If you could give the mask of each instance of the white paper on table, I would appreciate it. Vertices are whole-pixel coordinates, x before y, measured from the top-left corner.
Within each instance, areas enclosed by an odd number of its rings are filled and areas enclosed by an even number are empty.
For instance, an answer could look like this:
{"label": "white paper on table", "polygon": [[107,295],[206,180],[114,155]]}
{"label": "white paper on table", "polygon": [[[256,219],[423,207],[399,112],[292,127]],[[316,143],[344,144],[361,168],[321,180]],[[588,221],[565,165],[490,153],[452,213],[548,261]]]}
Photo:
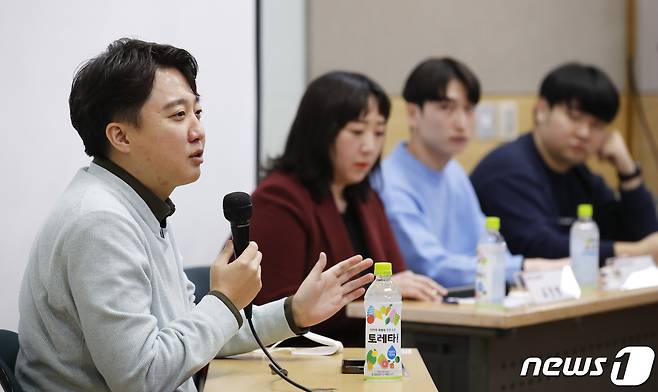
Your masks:
{"label": "white paper on table", "polygon": [[628,290],[646,288],[656,286],[658,286],[658,268],[654,265],[644,269],[633,272],[629,274],[624,282],[621,286],[621,290]]}
{"label": "white paper on table", "polygon": [[293,348],[291,351],[292,355],[311,356],[325,356],[332,355],[335,353],[342,352],[343,348],[342,342],[317,334],[310,332],[303,335],[303,336],[322,345],[322,346],[315,347]]}
{"label": "white paper on table", "polygon": [[[305,356],[327,356],[342,352],[343,348],[344,348],[342,342],[320,335],[311,332],[301,335],[323,346],[315,347],[277,347],[282,341],[276,343],[268,348],[269,353],[282,352],[288,352],[292,355]],[[266,356],[264,352],[260,348],[252,351],[227,357],[227,358],[240,359],[252,359],[265,358]]]}
{"label": "white paper on table", "polygon": [[618,257],[613,260],[612,265],[615,271],[620,289],[625,290],[644,288],[658,285],[658,270],[651,256],[645,255],[646,256],[624,257]]}

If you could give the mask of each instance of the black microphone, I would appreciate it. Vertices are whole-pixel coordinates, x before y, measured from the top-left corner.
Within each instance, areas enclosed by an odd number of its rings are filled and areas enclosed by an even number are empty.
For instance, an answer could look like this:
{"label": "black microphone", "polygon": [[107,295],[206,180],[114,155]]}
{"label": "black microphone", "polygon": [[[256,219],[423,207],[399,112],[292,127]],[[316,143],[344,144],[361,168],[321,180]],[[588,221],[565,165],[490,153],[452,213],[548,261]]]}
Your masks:
{"label": "black microphone", "polygon": [[[234,245],[234,253],[236,258],[243,253],[250,241],[250,221],[252,214],[252,205],[250,195],[244,192],[233,192],[224,196],[223,203],[223,207],[224,217],[230,222]],[[276,362],[263,344],[258,336],[252,321],[252,305],[250,304],[244,308],[244,312],[251,331],[254,338],[258,345],[266,355],[270,362],[269,366],[272,371],[289,383],[304,391],[311,392],[311,390],[296,382],[287,377],[288,372]]]}
{"label": "black microphone", "polygon": [[[233,192],[224,196],[223,201],[223,209],[224,217],[230,222],[234,248],[234,254],[236,258],[243,253],[250,241],[250,221],[252,213],[252,205],[250,195],[244,192]],[[247,319],[251,319],[252,315],[252,305],[248,304],[243,310]]]}

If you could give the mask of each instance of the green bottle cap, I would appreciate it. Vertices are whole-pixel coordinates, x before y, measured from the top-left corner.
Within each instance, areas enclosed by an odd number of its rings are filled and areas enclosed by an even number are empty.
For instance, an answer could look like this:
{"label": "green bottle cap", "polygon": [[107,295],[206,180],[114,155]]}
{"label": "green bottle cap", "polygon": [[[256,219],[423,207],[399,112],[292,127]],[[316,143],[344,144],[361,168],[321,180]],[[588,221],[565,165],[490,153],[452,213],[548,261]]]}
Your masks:
{"label": "green bottle cap", "polygon": [[392,264],[389,262],[376,262],[374,265],[374,272],[375,276],[387,277],[392,275]]}
{"label": "green bottle cap", "polygon": [[485,225],[486,229],[498,231],[500,228],[500,218],[498,217],[492,216],[488,216],[485,221]]}
{"label": "green bottle cap", "polygon": [[593,214],[593,208],[591,204],[579,204],[577,210],[577,214],[579,218],[591,218]]}

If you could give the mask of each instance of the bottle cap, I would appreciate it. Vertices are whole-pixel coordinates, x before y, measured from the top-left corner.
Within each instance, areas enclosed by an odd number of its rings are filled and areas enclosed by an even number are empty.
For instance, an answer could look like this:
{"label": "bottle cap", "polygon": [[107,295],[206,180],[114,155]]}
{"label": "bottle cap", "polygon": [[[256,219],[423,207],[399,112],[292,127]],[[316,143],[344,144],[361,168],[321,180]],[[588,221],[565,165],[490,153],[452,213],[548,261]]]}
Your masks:
{"label": "bottle cap", "polygon": [[489,230],[493,230],[498,231],[500,228],[500,219],[499,217],[491,216],[487,216],[485,222],[485,228]]}
{"label": "bottle cap", "polygon": [[579,218],[591,218],[593,214],[593,208],[591,204],[579,204],[577,210],[577,214]]}
{"label": "bottle cap", "polygon": [[389,262],[376,262],[374,265],[374,272],[375,276],[384,276],[382,277],[391,276],[392,274],[392,264]]}

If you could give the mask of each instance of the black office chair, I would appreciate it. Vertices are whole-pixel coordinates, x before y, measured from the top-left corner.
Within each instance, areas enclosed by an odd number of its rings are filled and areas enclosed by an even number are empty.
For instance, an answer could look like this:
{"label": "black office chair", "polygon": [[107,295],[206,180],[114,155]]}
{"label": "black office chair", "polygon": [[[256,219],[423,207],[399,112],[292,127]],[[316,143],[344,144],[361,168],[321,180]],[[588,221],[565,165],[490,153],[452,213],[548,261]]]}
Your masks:
{"label": "black office chair", "polygon": [[19,348],[18,336],[15,332],[6,330],[0,330],[0,383],[5,392],[22,392],[22,390],[18,384],[14,376],[15,363]]}
{"label": "black office chair", "polygon": [[210,282],[210,267],[206,266],[202,267],[194,267],[186,268],[184,271],[188,278],[195,286],[195,303],[198,304],[202,297],[206,295],[210,290],[209,284]]}
{"label": "black office chair", "polygon": [[[184,271],[188,278],[195,286],[195,303],[198,304],[199,302],[210,290],[209,286],[210,282],[210,267],[204,266],[206,267],[194,267],[186,268]],[[197,372],[193,377],[194,384],[199,392],[203,392],[208,371],[209,366],[207,365]]]}

